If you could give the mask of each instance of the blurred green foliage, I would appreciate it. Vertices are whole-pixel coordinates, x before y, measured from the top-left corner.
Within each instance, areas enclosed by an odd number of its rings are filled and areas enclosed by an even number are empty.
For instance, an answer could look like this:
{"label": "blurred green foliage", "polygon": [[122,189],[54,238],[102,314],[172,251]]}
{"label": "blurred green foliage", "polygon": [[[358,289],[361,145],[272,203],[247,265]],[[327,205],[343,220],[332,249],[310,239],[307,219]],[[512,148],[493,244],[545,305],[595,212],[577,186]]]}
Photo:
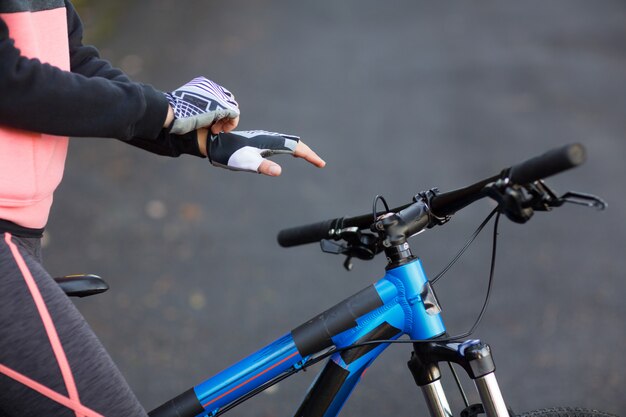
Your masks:
{"label": "blurred green foliage", "polygon": [[72,2],[80,16],[84,26],[84,44],[100,44],[110,37],[114,32],[123,14],[124,9],[134,2],[133,1],[109,0],[105,1],[87,0],[73,0]]}

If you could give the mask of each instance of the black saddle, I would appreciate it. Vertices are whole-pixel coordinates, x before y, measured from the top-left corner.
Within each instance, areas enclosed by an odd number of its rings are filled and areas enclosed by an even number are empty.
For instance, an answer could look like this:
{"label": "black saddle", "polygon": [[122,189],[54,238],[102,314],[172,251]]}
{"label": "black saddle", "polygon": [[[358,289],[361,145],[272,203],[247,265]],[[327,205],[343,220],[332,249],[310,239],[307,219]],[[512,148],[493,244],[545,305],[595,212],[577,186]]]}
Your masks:
{"label": "black saddle", "polygon": [[80,274],[76,275],[69,275],[62,277],[56,277],[54,279],[68,296],[79,297],[84,297],[102,293],[108,290],[109,286],[104,279],[96,275],[90,274]]}

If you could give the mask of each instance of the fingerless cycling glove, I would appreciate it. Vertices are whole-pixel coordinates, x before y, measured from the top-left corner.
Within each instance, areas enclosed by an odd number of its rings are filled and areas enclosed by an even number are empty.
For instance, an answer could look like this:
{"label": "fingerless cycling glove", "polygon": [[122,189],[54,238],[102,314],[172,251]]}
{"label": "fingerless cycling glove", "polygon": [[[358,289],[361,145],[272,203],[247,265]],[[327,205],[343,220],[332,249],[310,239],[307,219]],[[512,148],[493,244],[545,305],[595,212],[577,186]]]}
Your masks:
{"label": "fingerless cycling glove", "polygon": [[208,127],[220,119],[238,117],[240,113],[237,102],[230,91],[205,77],[198,77],[170,93],[165,94],[174,112],[175,117],[170,131],[174,134],[184,134],[202,127]]}
{"label": "fingerless cycling glove", "polygon": [[275,154],[293,154],[300,139],[300,137],[278,133],[259,130],[253,131],[236,131],[228,133],[222,133],[215,135],[211,135],[207,144],[207,151],[209,160],[213,165],[237,171],[257,172],[260,165],[264,158]]}

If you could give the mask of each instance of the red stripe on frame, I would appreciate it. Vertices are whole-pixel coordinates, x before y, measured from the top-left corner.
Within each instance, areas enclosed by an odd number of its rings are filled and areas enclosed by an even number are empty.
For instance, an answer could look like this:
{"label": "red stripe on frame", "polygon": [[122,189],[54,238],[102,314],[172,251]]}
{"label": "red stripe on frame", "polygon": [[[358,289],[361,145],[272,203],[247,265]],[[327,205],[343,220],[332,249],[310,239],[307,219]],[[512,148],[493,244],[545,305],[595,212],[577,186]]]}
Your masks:
{"label": "red stripe on frame", "polygon": [[290,359],[298,354],[298,352],[294,352],[294,353],[261,372],[252,377],[226,392],[205,404],[202,406],[205,408],[216,401],[228,395],[247,384],[257,378],[278,366],[286,361]]}

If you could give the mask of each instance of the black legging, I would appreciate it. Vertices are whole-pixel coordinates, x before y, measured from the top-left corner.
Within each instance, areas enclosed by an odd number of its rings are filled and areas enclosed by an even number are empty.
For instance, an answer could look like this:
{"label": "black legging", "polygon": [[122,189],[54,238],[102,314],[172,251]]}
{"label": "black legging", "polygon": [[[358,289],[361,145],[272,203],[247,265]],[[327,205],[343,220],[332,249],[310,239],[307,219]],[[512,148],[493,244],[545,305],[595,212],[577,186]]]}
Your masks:
{"label": "black legging", "polygon": [[21,238],[0,232],[0,417],[81,416],[131,417],[147,415],[117,368],[78,310],[42,266],[40,240],[31,238]]}

